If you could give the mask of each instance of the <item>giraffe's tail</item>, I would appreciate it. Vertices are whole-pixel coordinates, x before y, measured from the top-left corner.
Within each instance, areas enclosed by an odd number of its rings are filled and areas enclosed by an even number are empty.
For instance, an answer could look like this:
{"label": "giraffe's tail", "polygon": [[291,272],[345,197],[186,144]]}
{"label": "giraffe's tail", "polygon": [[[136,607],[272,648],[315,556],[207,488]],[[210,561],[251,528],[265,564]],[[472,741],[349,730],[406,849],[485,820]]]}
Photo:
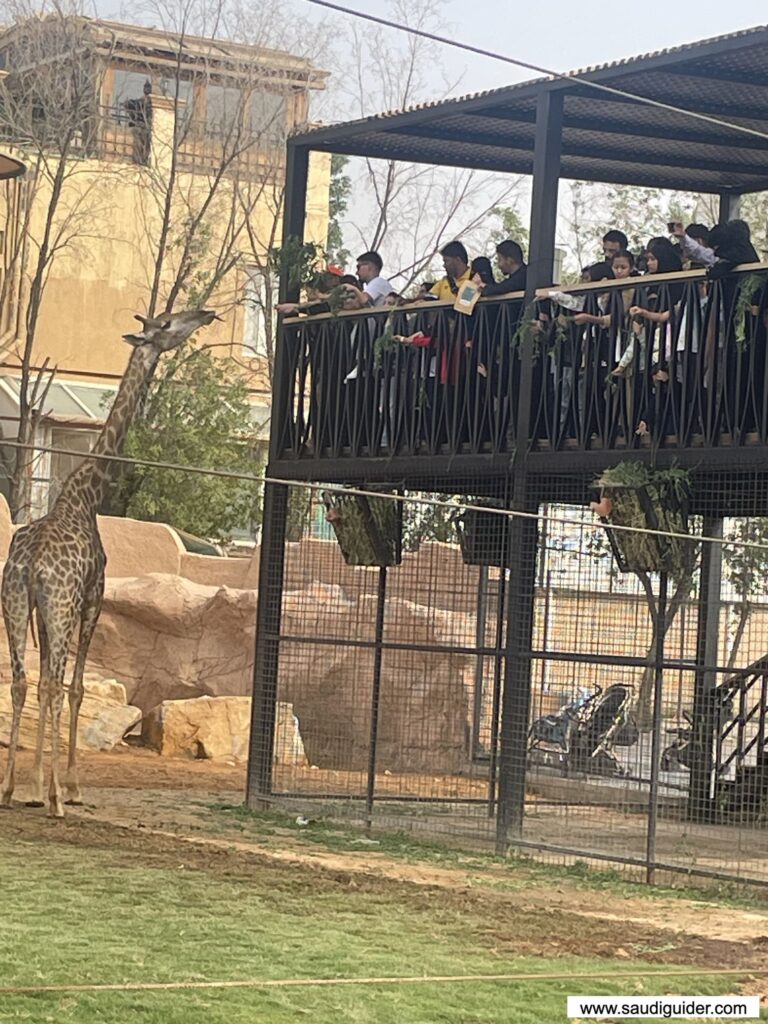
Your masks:
{"label": "giraffe's tail", "polygon": [[28,591],[29,625],[31,633],[33,645],[35,649],[39,649],[37,634],[35,623],[36,611],[36,602],[34,594],[31,588]]}

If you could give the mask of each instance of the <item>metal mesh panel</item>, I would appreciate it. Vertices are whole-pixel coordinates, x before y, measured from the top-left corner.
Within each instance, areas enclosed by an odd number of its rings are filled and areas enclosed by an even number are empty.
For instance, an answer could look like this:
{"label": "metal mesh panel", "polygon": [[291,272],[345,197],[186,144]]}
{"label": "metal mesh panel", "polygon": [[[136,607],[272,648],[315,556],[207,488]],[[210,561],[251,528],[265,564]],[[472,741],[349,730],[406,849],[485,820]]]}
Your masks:
{"label": "metal mesh panel", "polygon": [[[700,487],[727,495],[728,478],[694,478],[688,566],[665,574],[619,570],[605,527],[586,505],[548,503],[527,514],[512,513],[496,499],[424,493],[392,494],[402,507],[403,555],[399,566],[347,565],[317,488],[304,484],[267,486],[286,492],[286,509],[303,508],[301,539],[283,543],[280,560],[262,557],[261,599],[279,598],[280,616],[257,642],[255,720],[273,732],[271,761],[251,777],[250,801],[266,798],[375,827],[404,828],[450,842],[563,860],[610,861],[651,878],[667,872],[768,882],[765,828],[768,788],[765,757],[768,686],[768,614],[762,566],[768,556],[759,518],[716,520],[696,514]],[[273,700],[262,652],[272,640],[278,655]],[[750,500],[765,505],[766,486],[755,478]],[[257,710],[272,703],[272,717]]]}

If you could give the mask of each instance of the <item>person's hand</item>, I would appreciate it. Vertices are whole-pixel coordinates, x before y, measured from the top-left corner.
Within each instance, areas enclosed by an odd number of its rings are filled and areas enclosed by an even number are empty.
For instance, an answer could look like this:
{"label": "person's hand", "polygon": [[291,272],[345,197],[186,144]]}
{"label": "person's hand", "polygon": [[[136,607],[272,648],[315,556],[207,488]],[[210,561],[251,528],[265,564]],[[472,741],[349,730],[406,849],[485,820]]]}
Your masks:
{"label": "person's hand", "polygon": [[638,425],[635,432],[637,436],[645,436],[648,434],[648,430],[647,421],[641,420]]}
{"label": "person's hand", "polygon": [[540,288],[535,290],[535,299],[548,299],[550,290],[549,288]]}
{"label": "person's hand", "polygon": [[625,368],[617,366],[610,371],[611,375],[616,376],[625,376]]}
{"label": "person's hand", "polygon": [[632,330],[635,335],[638,336],[642,335],[644,331],[644,326],[642,323],[632,320]]}
{"label": "person's hand", "polygon": [[488,372],[487,368],[484,363],[479,363],[477,367],[477,373],[484,378],[488,378]]}
{"label": "person's hand", "polygon": [[685,231],[684,226],[682,222],[672,222],[671,225],[672,231],[671,229],[670,234],[674,237],[681,238],[685,235]]}
{"label": "person's hand", "polygon": [[642,307],[636,305],[632,305],[629,310],[629,314],[632,316],[642,316],[646,315],[647,311]]}
{"label": "person's hand", "polygon": [[295,313],[298,309],[298,303],[284,302],[282,303],[278,303],[276,307],[277,311],[281,313]]}
{"label": "person's hand", "polygon": [[481,291],[483,291],[485,287],[485,283],[481,278],[479,274],[475,274],[471,279],[472,284],[473,284]]}
{"label": "person's hand", "polygon": [[585,324],[590,322],[589,314],[583,313],[576,313],[572,318],[573,322],[580,325]]}

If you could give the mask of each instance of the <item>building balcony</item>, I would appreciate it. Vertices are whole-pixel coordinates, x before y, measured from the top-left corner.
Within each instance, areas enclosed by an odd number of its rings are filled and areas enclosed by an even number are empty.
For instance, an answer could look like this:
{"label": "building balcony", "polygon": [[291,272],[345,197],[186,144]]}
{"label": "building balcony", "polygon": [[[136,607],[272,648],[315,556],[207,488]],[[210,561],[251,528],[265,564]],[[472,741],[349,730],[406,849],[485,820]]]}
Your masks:
{"label": "building balcony", "polygon": [[[584,318],[549,298],[525,306],[523,294],[480,302],[470,316],[457,313],[450,304],[426,303],[389,309],[285,319],[281,327],[282,372],[276,386],[272,466],[294,477],[321,480],[430,477],[441,473],[504,474],[524,456],[528,470],[541,473],[587,471],[634,454],[693,465],[764,461],[768,429],[768,361],[765,354],[768,319],[768,264],[753,264],[721,280],[708,281],[703,271],[641,277],[569,288],[567,305],[583,305]],[[635,306],[657,312],[656,319],[628,313]]]}

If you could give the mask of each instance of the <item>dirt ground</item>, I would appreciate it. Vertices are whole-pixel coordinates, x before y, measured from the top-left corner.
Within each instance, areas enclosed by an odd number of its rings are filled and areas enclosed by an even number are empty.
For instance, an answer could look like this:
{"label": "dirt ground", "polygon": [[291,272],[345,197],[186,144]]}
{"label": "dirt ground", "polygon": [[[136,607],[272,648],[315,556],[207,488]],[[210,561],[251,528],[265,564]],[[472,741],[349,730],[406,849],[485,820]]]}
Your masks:
{"label": "dirt ground", "polygon": [[[680,897],[644,896],[641,891],[616,894],[582,885],[570,878],[545,878],[516,867],[513,878],[504,864],[471,860],[444,867],[428,861],[413,863],[377,851],[364,838],[350,841],[348,850],[339,851],[305,843],[299,831],[276,828],[262,834],[237,826],[219,808],[222,803],[236,804],[243,798],[245,769],[201,761],[170,761],[144,750],[125,748],[113,754],[83,754],[81,775],[86,803],[82,808],[68,808],[64,822],[47,819],[44,810],[24,807],[20,802],[0,817],[0,837],[13,842],[66,844],[82,848],[107,848],[151,864],[184,866],[224,875],[248,875],[256,866],[316,885],[350,886],[357,890],[406,889],[411,902],[440,900],[441,905],[471,906],[487,915],[489,935],[498,947],[550,956],[569,953],[695,965],[710,968],[739,968],[768,974],[768,904],[748,910]],[[32,759],[25,751],[20,756],[18,797],[22,801]]]}

